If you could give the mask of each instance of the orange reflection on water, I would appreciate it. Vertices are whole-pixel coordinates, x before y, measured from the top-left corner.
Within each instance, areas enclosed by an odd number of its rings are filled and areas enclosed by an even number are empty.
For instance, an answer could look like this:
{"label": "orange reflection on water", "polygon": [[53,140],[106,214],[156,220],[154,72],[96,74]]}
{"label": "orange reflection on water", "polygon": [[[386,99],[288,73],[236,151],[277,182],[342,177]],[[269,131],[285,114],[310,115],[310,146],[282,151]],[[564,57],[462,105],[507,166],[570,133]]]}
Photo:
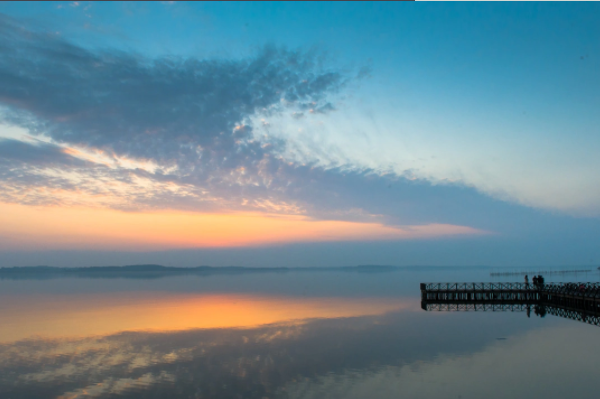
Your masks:
{"label": "orange reflection on water", "polygon": [[274,323],[293,322],[297,323],[307,319],[322,318],[336,318],[375,315],[408,308],[409,304],[394,298],[314,298],[227,294],[175,294],[155,293],[74,295],[68,296],[18,297],[0,298],[7,305],[0,309],[0,316],[3,322],[0,328],[0,342],[10,342],[37,336],[48,338],[106,335],[124,331],[171,331],[195,329],[254,327]]}

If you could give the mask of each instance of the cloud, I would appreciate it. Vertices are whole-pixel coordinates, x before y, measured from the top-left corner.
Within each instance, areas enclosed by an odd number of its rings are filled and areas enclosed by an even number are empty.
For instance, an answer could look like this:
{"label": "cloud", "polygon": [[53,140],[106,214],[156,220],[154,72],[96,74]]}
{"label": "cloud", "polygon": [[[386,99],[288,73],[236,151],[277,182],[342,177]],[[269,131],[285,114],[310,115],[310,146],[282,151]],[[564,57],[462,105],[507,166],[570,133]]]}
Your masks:
{"label": "cloud", "polygon": [[33,205],[80,205],[133,210],[143,207],[143,198],[151,197],[157,199],[169,192],[180,197],[191,196],[201,203],[206,193],[200,189],[154,179],[151,174],[139,167],[129,168],[87,160],[85,154],[71,148],[40,141],[34,142],[27,142],[11,139],[0,139],[0,201]]}
{"label": "cloud", "polygon": [[75,45],[58,36],[27,29],[8,17],[1,17],[0,22],[0,101],[12,110],[9,119],[34,131],[46,134],[60,142],[110,149],[118,153],[164,160],[186,157],[198,158],[209,156],[211,152],[232,152],[235,142],[248,137],[251,129],[233,130],[248,117],[260,111],[276,112],[283,104],[302,106],[317,104],[329,93],[340,88],[345,81],[340,73],[319,68],[314,54],[271,47],[264,48],[253,56],[239,59],[204,59],[171,57],[148,59],[138,55],[109,50],[94,52]]}
{"label": "cloud", "polygon": [[[349,80],[339,72],[322,67],[316,53],[266,47],[249,57],[237,59],[151,58],[110,50],[94,52],[73,44],[59,36],[38,31],[6,16],[0,16],[0,102],[4,107],[3,123],[24,127],[30,135],[47,137],[50,143],[33,146],[13,140],[4,144],[5,152],[20,157],[20,166],[15,169],[13,159],[10,170],[14,184],[14,174],[32,180],[32,175],[41,176],[49,166],[58,174],[73,175],[75,166],[80,179],[86,179],[83,167],[87,165],[89,178],[98,180],[98,172],[124,182],[135,177],[161,184],[194,185],[199,191],[212,190],[235,198],[237,203],[248,203],[236,187],[259,186],[268,188],[279,163],[269,155],[275,142],[268,145],[254,140],[252,126],[248,124],[249,117],[258,114],[272,115],[287,109],[317,109],[323,112],[334,109],[326,98],[341,89]],[[67,156],[65,147],[79,155],[99,151],[108,159],[126,159],[134,163],[154,163],[155,170],[114,171],[92,163],[99,160],[91,158],[88,164],[77,163],[78,156]],[[255,199],[261,204],[273,202],[270,196]]]}
{"label": "cloud", "polygon": [[85,166],[87,163],[70,155],[61,147],[50,143],[38,141],[37,143],[32,144],[17,140],[11,139],[4,139],[0,138],[0,162],[4,162],[9,163],[13,166],[18,163],[30,164],[34,164],[39,167],[64,165],[65,166]]}

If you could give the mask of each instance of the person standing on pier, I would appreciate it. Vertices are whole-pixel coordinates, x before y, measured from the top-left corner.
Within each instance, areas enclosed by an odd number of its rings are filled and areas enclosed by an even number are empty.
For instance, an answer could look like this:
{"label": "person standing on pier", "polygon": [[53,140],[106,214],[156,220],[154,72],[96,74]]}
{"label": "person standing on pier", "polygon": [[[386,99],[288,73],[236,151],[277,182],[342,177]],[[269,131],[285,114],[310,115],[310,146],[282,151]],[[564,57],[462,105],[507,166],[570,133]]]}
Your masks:
{"label": "person standing on pier", "polygon": [[525,285],[527,289],[529,286],[529,280],[528,275],[525,275]]}

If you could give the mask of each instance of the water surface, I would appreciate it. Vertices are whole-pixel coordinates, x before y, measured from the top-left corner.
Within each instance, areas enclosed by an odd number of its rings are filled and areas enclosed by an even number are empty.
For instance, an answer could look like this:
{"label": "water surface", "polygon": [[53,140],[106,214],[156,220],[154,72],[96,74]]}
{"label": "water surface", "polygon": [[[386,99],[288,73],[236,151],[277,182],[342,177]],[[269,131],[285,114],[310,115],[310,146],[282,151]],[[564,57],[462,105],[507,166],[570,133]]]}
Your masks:
{"label": "water surface", "polygon": [[[595,386],[600,356],[598,327],[549,315],[543,318],[521,312],[425,312],[420,307],[419,282],[436,281],[521,281],[519,276],[490,277],[490,270],[457,268],[389,271],[374,273],[351,271],[301,272],[297,271],[203,276],[170,276],[144,279],[63,277],[50,279],[0,279],[0,398],[399,398],[533,398],[597,398]],[[547,276],[547,281],[599,281],[598,272],[584,274]]]}

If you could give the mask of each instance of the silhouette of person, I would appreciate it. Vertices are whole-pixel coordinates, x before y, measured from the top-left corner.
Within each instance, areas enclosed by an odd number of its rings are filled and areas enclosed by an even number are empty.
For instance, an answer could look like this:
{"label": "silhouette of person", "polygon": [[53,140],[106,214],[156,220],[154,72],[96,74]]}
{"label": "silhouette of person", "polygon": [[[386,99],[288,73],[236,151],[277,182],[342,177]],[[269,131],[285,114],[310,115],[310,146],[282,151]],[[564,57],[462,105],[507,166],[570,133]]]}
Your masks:
{"label": "silhouette of person", "polygon": [[524,281],[525,279],[525,285],[527,289],[529,285],[529,280],[528,275],[525,275]]}

